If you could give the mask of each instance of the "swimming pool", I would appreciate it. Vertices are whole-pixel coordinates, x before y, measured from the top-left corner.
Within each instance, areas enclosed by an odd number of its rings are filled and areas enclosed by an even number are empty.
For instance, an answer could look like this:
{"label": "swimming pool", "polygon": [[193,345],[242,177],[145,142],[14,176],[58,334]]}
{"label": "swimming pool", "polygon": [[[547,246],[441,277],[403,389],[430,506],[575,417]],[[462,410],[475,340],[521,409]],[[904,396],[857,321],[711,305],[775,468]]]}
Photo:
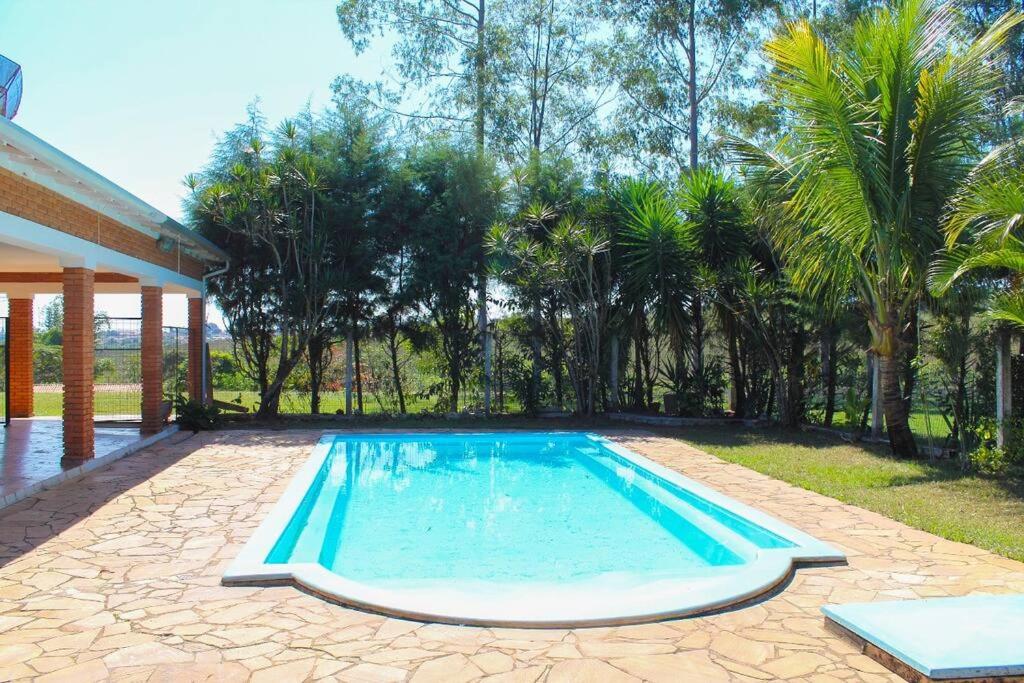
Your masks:
{"label": "swimming pool", "polygon": [[596,435],[584,433],[506,432],[461,434],[440,433],[349,434],[325,436],[224,576],[225,584],[267,584],[291,582],[331,600],[409,618],[456,623],[549,626],[627,623],[702,612],[739,602],[773,588],[790,574],[794,562],[839,561],[844,555],[813,538]]}

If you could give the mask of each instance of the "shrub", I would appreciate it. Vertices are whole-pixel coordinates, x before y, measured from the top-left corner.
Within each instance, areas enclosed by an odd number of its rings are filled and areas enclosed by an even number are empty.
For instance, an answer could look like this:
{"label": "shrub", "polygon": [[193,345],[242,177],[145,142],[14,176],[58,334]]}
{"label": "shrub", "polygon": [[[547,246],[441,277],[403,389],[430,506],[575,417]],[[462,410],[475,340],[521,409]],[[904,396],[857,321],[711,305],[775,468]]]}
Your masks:
{"label": "shrub", "polygon": [[215,405],[206,405],[199,401],[180,395],[173,398],[176,415],[176,423],[180,428],[190,430],[195,433],[201,431],[217,429],[222,421],[220,411]]}

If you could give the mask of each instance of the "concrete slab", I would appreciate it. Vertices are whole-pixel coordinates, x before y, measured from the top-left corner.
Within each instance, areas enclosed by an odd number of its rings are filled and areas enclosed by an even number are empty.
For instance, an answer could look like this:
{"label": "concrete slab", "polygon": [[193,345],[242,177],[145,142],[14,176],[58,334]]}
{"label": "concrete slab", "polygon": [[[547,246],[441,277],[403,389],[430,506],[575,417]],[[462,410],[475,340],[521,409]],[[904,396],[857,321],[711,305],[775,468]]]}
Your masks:
{"label": "concrete slab", "polygon": [[972,595],[961,597],[831,605],[821,608],[827,618],[931,679],[938,680],[983,678],[987,680],[1024,675],[1024,595]]}

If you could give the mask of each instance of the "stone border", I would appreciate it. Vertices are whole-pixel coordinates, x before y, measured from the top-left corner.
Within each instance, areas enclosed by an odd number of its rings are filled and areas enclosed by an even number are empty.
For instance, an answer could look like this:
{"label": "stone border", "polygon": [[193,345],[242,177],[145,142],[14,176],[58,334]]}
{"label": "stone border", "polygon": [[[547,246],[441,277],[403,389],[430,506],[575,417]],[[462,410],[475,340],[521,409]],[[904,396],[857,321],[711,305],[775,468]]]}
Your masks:
{"label": "stone border", "polygon": [[157,433],[101,456],[88,459],[81,464],[40,481],[32,484],[0,498],[0,510],[10,506],[43,490],[54,488],[78,479],[89,473],[106,466],[118,460],[148,447],[178,432],[178,425],[171,425]]}
{"label": "stone border", "polygon": [[758,427],[770,424],[769,420],[757,418],[752,419],[725,417],[680,417],[622,412],[609,412],[604,414],[612,420],[656,426],[673,427],[700,426],[732,426],[741,425],[745,427]]}

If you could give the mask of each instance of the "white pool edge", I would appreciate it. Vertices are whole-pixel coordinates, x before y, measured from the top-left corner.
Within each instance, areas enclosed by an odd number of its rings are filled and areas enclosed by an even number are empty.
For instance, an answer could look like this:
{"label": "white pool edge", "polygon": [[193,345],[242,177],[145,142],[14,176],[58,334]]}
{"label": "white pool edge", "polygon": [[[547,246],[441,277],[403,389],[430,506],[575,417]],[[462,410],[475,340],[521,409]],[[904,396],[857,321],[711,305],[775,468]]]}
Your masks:
{"label": "white pool edge", "polygon": [[[332,602],[405,619],[471,625],[549,628],[618,625],[655,621],[709,612],[744,603],[775,588],[791,576],[797,564],[845,562],[845,554],[801,531],[661,465],[602,436],[587,432],[528,432],[555,435],[582,434],[651,473],[796,544],[791,548],[759,549],[756,558],[745,568],[714,579],[684,580],[654,584],[618,596],[624,602],[592,604],[587,598],[586,586],[542,585],[524,587],[523,592],[496,598],[457,587],[389,590],[348,580],[319,565],[307,563],[268,564],[264,561],[290,522],[320,470],[338,433],[325,433],[278,500],[221,578],[224,585],[277,585],[288,582]],[[522,432],[447,432],[445,436],[473,436]],[[417,432],[358,434],[352,436],[395,436]]]}

